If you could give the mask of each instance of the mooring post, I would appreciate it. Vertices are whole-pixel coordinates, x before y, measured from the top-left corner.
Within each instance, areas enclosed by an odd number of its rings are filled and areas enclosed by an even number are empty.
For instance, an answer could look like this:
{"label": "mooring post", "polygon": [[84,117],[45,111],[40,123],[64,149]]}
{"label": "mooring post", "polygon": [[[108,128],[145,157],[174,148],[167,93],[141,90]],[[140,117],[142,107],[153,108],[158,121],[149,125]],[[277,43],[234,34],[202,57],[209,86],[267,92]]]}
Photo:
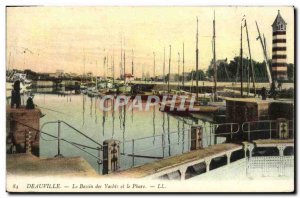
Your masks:
{"label": "mooring post", "polygon": [[202,126],[191,126],[191,141],[190,139],[191,144],[191,148],[189,149],[194,150],[198,149],[203,148],[203,140],[202,142],[203,136],[203,130]]}
{"label": "mooring post", "polygon": [[103,143],[103,162],[102,160],[103,167],[102,174],[107,174],[118,170],[119,169],[119,165],[120,147],[120,142],[116,140],[112,139],[108,139],[110,140],[105,140]]}
{"label": "mooring post", "polygon": [[287,119],[283,118],[278,118],[277,121],[277,131],[279,139],[288,139],[289,137],[289,128]]}

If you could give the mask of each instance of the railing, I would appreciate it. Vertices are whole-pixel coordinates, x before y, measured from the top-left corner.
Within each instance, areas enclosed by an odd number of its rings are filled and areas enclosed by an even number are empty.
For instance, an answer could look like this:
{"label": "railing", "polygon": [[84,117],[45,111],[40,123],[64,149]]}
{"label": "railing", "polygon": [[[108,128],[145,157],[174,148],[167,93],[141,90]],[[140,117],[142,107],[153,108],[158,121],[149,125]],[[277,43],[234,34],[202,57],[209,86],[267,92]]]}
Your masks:
{"label": "railing", "polygon": [[[159,159],[163,159],[166,157],[165,152],[167,148],[171,149],[171,147],[178,145],[183,145],[181,153],[185,152],[190,151],[190,146],[192,141],[197,139],[191,139],[191,129],[182,129],[179,131],[173,131],[156,135],[139,138],[124,141],[120,143],[121,155],[131,157],[132,159],[131,167],[136,167],[135,158]],[[240,125],[237,123],[224,123],[222,124],[211,124],[208,126],[202,128],[203,132],[202,138],[202,142],[207,143],[206,145],[203,145],[203,147],[207,147],[213,145],[218,144],[217,138],[221,136],[228,136],[232,139],[234,135],[238,133],[240,129]],[[137,143],[142,142],[143,140],[149,143],[152,140],[159,140],[156,142],[161,142],[159,146],[143,147],[145,148],[138,147],[139,149],[138,151],[136,148]],[[182,140],[177,139],[177,141],[170,141],[170,137],[174,134],[177,134],[181,136]],[[215,131],[219,126],[223,126],[228,130],[221,133],[215,133]],[[124,148],[126,146],[130,148],[128,150]],[[187,145],[187,149],[185,151],[185,145]],[[159,153],[163,154],[160,156],[158,156]],[[167,143],[166,138],[169,138]],[[151,155],[150,153],[156,153]]]}
{"label": "railing", "polygon": [[[278,139],[278,123],[281,121],[275,120],[261,120],[257,121],[245,122],[242,124],[241,130],[242,128],[243,133],[247,133],[248,141],[251,141],[251,138],[253,138],[253,134],[252,136],[251,133],[256,133],[256,134],[260,133],[260,135],[264,134],[265,135],[270,139],[274,138]],[[289,137],[293,136],[294,130],[294,121],[292,120],[287,120],[288,126],[288,130],[289,134],[288,135]]]}
{"label": "railing", "polygon": [[99,146],[100,146],[101,150],[102,149],[102,145],[94,140],[88,136],[86,135],[82,132],[71,125],[64,121],[59,120],[57,121],[52,121],[46,122],[41,126],[41,130],[45,125],[50,124],[57,123],[58,125],[58,139],[60,136],[60,129],[61,123],[65,124],[67,126],[72,129],[76,132],[88,139]]}
{"label": "railing", "polygon": [[[97,163],[100,164],[102,163],[101,155],[100,154],[102,150],[102,145],[95,141],[67,123],[63,121],[57,120],[59,121],[53,121],[45,123],[42,125],[41,129],[37,129],[19,121],[14,119],[9,119],[11,120],[26,127],[39,133],[42,134],[46,135],[52,138],[54,138],[53,140],[58,140],[57,153],[56,157],[61,156],[62,156],[60,151],[61,141],[63,141],[73,146],[86,153],[97,160]],[[86,138],[97,144],[97,147],[93,147],[75,142],[62,138],[61,137],[60,123],[63,123],[73,129],[80,134]],[[54,123],[58,123],[58,135],[56,136],[48,133],[42,130],[43,127],[47,124],[52,124]],[[97,156],[90,152],[84,149],[86,148],[96,150],[98,154],[98,156]]]}
{"label": "railing", "polygon": [[[213,135],[209,135],[214,137],[221,136],[230,136],[230,141],[232,140],[234,135],[238,133],[240,129],[240,125],[237,123],[222,123],[218,124],[211,124],[209,125],[210,129],[209,130],[213,132],[209,133]],[[226,132],[217,133],[217,134],[215,133],[217,129],[218,128],[220,127],[224,127],[225,131]],[[228,129],[229,127],[229,132],[227,131]],[[205,126],[204,129],[205,130],[206,130]]]}

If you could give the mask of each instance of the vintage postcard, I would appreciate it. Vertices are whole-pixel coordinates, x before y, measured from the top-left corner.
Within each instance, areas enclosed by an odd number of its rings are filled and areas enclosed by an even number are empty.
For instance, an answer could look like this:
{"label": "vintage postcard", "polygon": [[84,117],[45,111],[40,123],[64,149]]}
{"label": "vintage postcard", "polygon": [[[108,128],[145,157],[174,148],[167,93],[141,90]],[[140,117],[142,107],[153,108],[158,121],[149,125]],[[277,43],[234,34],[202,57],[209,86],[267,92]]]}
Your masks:
{"label": "vintage postcard", "polygon": [[295,192],[294,128],[295,124],[295,53],[295,8],[291,6],[254,7],[232,6],[216,7],[150,6],[6,6],[6,191],[11,192],[129,192],[133,193],[144,192],[213,192]]}

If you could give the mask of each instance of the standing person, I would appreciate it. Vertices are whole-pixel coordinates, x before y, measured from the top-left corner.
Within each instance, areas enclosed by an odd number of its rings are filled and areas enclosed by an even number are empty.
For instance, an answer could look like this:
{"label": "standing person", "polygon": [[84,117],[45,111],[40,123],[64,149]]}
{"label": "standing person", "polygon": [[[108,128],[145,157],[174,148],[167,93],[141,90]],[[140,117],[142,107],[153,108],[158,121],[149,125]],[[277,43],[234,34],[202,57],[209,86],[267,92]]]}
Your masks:
{"label": "standing person", "polygon": [[18,80],[16,81],[15,82],[13,86],[13,89],[11,93],[11,108],[13,108],[16,104],[16,108],[19,108],[21,103],[20,90],[20,81]]}
{"label": "standing person", "polygon": [[262,100],[266,100],[267,96],[267,91],[265,87],[262,87],[261,92]]}

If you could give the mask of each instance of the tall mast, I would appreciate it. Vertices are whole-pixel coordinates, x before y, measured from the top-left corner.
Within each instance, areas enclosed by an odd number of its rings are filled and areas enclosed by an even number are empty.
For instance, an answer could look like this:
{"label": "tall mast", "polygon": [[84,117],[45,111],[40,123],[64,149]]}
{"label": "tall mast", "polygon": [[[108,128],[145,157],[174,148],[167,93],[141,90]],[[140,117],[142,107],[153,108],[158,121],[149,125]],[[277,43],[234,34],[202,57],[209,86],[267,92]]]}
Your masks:
{"label": "tall mast", "polygon": [[247,71],[247,96],[249,96],[250,90],[250,71],[249,58],[247,57],[246,65]]}
{"label": "tall mast", "polygon": [[10,50],[9,56],[9,60],[8,64],[6,68],[7,68],[7,71],[11,66],[11,52]]}
{"label": "tall mast", "polygon": [[180,54],[178,51],[178,84],[177,88],[179,91],[180,81]]}
{"label": "tall mast", "polygon": [[115,75],[115,71],[114,58],[114,53],[113,51],[113,55],[112,62],[113,60],[112,65],[112,69],[113,79],[113,83],[114,85]]}
{"label": "tall mast", "polygon": [[154,63],[152,64],[154,64],[153,73],[153,78],[155,81],[155,52],[153,52],[154,59]]}
{"label": "tall mast", "polygon": [[104,54],[103,52],[104,56],[103,64],[104,74],[104,79],[106,77],[105,68],[106,62],[105,49],[104,50]]}
{"label": "tall mast", "polygon": [[142,66],[142,80],[143,80],[145,75],[144,74],[144,63]]}
{"label": "tall mast", "polygon": [[184,73],[185,72],[184,69],[184,42],[183,44],[183,58],[182,62],[183,66],[182,78],[182,82],[183,88],[184,90],[184,83],[185,79],[183,78],[185,78]]}
{"label": "tall mast", "polygon": [[95,85],[97,91],[98,88],[97,75],[97,67],[98,69],[97,63],[97,59],[96,61],[96,75],[95,73],[96,81],[96,87]]}
{"label": "tall mast", "polygon": [[242,23],[241,26],[241,36],[240,40],[241,44],[240,45],[240,75],[241,87],[241,91],[240,89],[241,93],[241,97],[243,97],[243,50],[242,46],[243,48],[242,43]]}
{"label": "tall mast", "polygon": [[123,70],[124,74],[123,72],[124,81],[124,85],[126,81],[125,75],[126,71],[125,58],[125,39],[124,41],[124,50],[123,57],[124,61],[123,65],[124,63],[123,68],[124,72]]}
{"label": "tall mast", "polygon": [[111,56],[110,67],[110,71],[113,78],[113,56],[111,54],[110,58]]}
{"label": "tall mast", "polygon": [[108,69],[108,63],[109,59],[108,52],[107,53],[107,58],[105,70],[106,75],[105,76],[106,81],[107,79],[108,74],[109,76]]}
{"label": "tall mast", "polygon": [[197,18],[197,26],[196,41],[196,100],[198,103],[198,97],[199,93],[198,82],[199,78],[198,71],[198,56],[199,52],[198,45],[198,16]]}
{"label": "tall mast", "polygon": [[133,61],[134,57],[133,59],[134,55],[133,50],[132,48],[132,77],[134,74],[134,63]]}
{"label": "tall mast", "polygon": [[214,99],[216,102],[217,98],[217,72],[216,57],[216,48],[215,46],[216,42],[215,27],[215,11],[214,13],[213,28],[213,60],[214,64],[213,62],[214,66]]}
{"label": "tall mast", "polygon": [[245,18],[245,24],[247,39],[248,46],[248,50],[250,61],[250,73],[253,85],[254,91],[254,98],[256,95],[255,80],[254,76],[254,72],[252,59],[251,54],[250,44],[248,32],[247,23]]}
{"label": "tall mast", "polygon": [[256,39],[259,39],[263,50],[264,58],[266,64],[266,68],[269,82],[271,85],[272,81],[272,77],[270,71],[269,62],[267,57],[266,48],[263,42],[259,29],[257,22],[256,21],[256,25],[258,33],[258,38]]}
{"label": "tall mast", "polygon": [[170,50],[169,59],[169,69],[168,74],[169,72],[168,79],[168,93],[170,93],[170,74],[171,60],[171,45],[169,45]]}
{"label": "tall mast", "polygon": [[120,80],[122,77],[122,64],[123,58],[122,51],[123,53],[122,44],[122,35],[121,38],[121,49],[120,54],[121,52],[120,57]]}
{"label": "tall mast", "polygon": [[[85,79],[85,66],[86,58],[85,53],[85,49],[83,47],[84,57],[84,72],[83,76]],[[85,82],[85,81],[84,80],[84,82]]]}
{"label": "tall mast", "polygon": [[166,82],[165,73],[165,46],[164,48],[164,57],[163,70],[163,76],[164,82]]}

